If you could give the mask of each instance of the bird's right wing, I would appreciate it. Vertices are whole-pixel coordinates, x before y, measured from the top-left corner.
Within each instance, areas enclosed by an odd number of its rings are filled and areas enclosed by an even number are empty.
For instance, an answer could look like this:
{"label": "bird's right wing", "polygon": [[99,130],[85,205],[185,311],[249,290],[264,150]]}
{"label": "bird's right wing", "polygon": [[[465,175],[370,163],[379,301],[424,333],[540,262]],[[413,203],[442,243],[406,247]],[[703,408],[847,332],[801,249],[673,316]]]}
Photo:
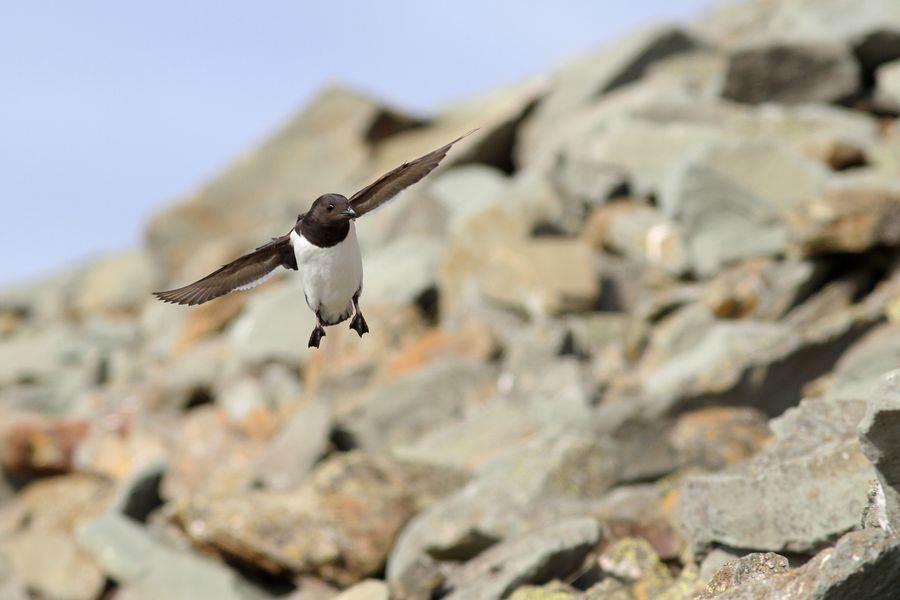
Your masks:
{"label": "bird's right wing", "polygon": [[403,190],[419,181],[436,168],[453,145],[474,132],[478,129],[467,133],[437,149],[416,159],[406,162],[385,174],[372,183],[355,193],[350,199],[351,206],[360,216],[377,208],[393,199]]}
{"label": "bird's right wing", "polygon": [[261,283],[273,275],[275,270],[280,266],[297,271],[297,264],[289,234],[277,238],[253,251],[225,265],[216,271],[193,283],[177,289],[153,293],[155,297],[165,302],[186,305],[200,304],[224,295],[232,291],[247,289]]}

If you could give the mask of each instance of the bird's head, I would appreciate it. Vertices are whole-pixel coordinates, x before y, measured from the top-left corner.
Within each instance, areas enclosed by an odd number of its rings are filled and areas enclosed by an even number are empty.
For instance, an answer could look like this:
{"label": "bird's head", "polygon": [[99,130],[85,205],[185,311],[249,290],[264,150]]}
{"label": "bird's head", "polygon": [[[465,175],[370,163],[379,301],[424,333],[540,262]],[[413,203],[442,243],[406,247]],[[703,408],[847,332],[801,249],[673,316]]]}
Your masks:
{"label": "bird's head", "polygon": [[347,198],[339,194],[326,194],[317,198],[309,209],[307,215],[317,222],[324,225],[341,223],[346,222],[358,216]]}

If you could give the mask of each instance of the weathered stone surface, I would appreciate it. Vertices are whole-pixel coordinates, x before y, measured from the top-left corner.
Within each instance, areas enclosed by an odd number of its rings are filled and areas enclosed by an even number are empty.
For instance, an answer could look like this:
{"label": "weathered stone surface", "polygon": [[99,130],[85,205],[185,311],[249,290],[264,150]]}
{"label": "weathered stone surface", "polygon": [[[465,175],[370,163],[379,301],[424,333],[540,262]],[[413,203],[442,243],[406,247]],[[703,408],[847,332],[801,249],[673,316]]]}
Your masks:
{"label": "weathered stone surface", "polygon": [[606,49],[573,61],[561,69],[551,93],[539,103],[530,123],[530,135],[539,135],[543,129],[551,128],[558,117],[589,103],[601,95],[639,79],[649,66],[662,59],[699,48],[701,44],[688,32],[668,24],[639,31]]}
{"label": "weathered stone surface", "polygon": [[315,325],[315,316],[306,307],[302,287],[298,278],[292,278],[282,285],[262,290],[257,290],[249,301],[243,313],[232,325],[229,332],[229,340],[234,350],[241,359],[249,363],[258,363],[271,360],[292,363],[303,361],[308,353],[307,341]]}
{"label": "weathered stone surface", "polygon": [[156,283],[157,275],[149,256],[144,251],[134,251],[108,257],[93,264],[86,270],[72,298],[73,308],[82,313],[112,312],[132,310],[149,300],[149,295]]}
{"label": "weathered stone surface", "polygon": [[[896,108],[900,108],[900,60],[895,60],[878,68],[876,72],[876,97],[882,102],[889,106]],[[900,32],[897,37],[900,38]]]}
{"label": "weathered stone surface", "polygon": [[14,535],[0,542],[0,553],[4,554],[9,562],[11,570],[27,588],[47,597],[60,598],[75,600],[94,600],[103,589],[104,581],[103,574],[95,563],[81,551],[70,534],[58,531],[29,530]]}
{"label": "weathered stone surface", "polygon": [[725,98],[753,104],[768,101],[787,103],[837,101],[854,93],[860,85],[860,73],[849,47],[838,44],[803,44],[774,43],[737,50],[731,56],[723,94]]}
{"label": "weathered stone surface", "polygon": [[[687,249],[688,263],[699,276],[710,276],[728,263],[743,259],[777,254],[785,248],[788,236],[779,214],[823,190],[826,179],[825,168],[783,147],[768,143],[745,143],[724,142],[711,145],[688,160],[668,178],[660,198],[663,211],[681,226]],[[765,171],[766,177],[758,176]]]}
{"label": "weathered stone surface", "polygon": [[176,506],[174,517],[196,546],[212,550],[230,559],[273,574],[315,573],[338,584],[347,585],[374,573],[382,566],[397,533],[410,517],[458,487],[464,480],[457,471],[418,466],[360,453],[348,453],[324,461],[297,490],[290,492],[251,491],[224,496],[197,496]]}
{"label": "weathered stone surface", "polygon": [[494,246],[485,263],[491,265],[490,271],[475,273],[476,280],[487,298],[502,305],[530,314],[557,314],[562,312],[584,310],[592,306],[599,294],[599,283],[594,267],[593,255],[589,247],[579,240],[534,239],[511,246]]}
{"label": "weathered stone surface", "polygon": [[721,272],[704,287],[701,300],[718,318],[737,319],[752,318],[764,320],[777,320],[783,316],[807,293],[815,279],[817,269],[811,262],[796,260],[775,261],[762,259],[743,262]]}
{"label": "weathered stone surface", "polygon": [[20,476],[29,476],[68,472],[73,470],[74,456],[77,449],[88,433],[89,423],[83,419],[71,418],[42,419],[35,415],[11,414],[7,413],[0,428],[0,462],[4,471]]}
{"label": "weathered stone surface", "polygon": [[0,596],[9,600],[27,600],[26,592],[21,583],[15,579],[13,574],[10,569],[8,562],[4,555],[0,552]]}
{"label": "weathered stone surface", "polygon": [[388,600],[389,596],[387,585],[381,581],[373,579],[368,579],[357,584],[345,590],[336,596],[334,600]]}
{"label": "weathered stone surface", "polygon": [[510,600],[572,600],[583,597],[578,591],[568,586],[561,582],[555,581],[542,586],[530,585],[521,586],[510,596]]}
{"label": "weathered stone surface", "polygon": [[682,414],[676,421],[670,435],[672,447],[676,450],[683,464],[713,470],[717,470],[739,462],[754,455],[762,449],[770,439],[770,435],[765,415],[755,409],[748,407],[712,407]]}
{"label": "weathered stone surface", "polygon": [[198,598],[220,598],[224,600],[260,600],[265,596],[243,581],[232,571],[221,565],[196,555],[169,547],[152,537],[147,531],[131,520],[114,513],[107,513],[83,525],[78,532],[78,542],[101,566],[104,572],[117,581],[137,591],[140,598],[147,600],[194,600]]}
{"label": "weathered stone surface", "polygon": [[892,245],[900,241],[900,194],[890,190],[866,189],[839,189],[819,198],[812,198],[790,210],[786,217],[792,241],[805,255],[828,252],[863,252],[877,245]]}
{"label": "weathered stone surface", "polygon": [[313,401],[300,408],[289,417],[260,456],[254,470],[257,475],[257,480],[267,489],[282,491],[294,488],[304,480],[318,460],[325,455],[333,425],[332,409],[322,401]]}
{"label": "weathered stone surface", "polygon": [[884,376],[877,388],[872,391],[868,398],[866,413],[859,425],[859,435],[863,453],[872,463],[878,472],[879,486],[876,490],[876,503],[882,505],[881,510],[884,514],[883,522],[878,524],[887,532],[893,534],[900,531],[900,450],[895,443],[900,432],[900,371],[892,371]]}
{"label": "weathered stone surface", "polygon": [[161,491],[164,498],[169,499],[187,498],[196,495],[215,495],[233,493],[251,486],[255,474],[252,469],[265,450],[265,444],[262,440],[249,438],[226,426],[224,416],[211,406],[201,406],[191,411],[183,421],[175,436],[178,442],[170,455],[170,463],[162,482]]}
{"label": "weathered stone surface", "polygon": [[[895,595],[897,582],[900,577],[900,544],[879,530],[864,530],[849,533],[841,538],[833,548],[825,549],[801,567],[759,579],[743,578],[743,585],[732,587],[723,586],[722,592],[708,588],[703,598],[714,598],[718,600],[788,600],[800,597],[818,600],[834,600],[859,597],[887,600]],[[727,571],[721,577],[727,581],[731,578]]]}
{"label": "weathered stone surface", "polygon": [[8,519],[9,530],[0,524],[0,554],[5,555],[11,573],[29,589],[47,597],[92,600],[98,596],[104,585],[104,577],[95,562],[78,547],[72,534],[79,524],[101,512],[110,500],[110,485],[99,478],[76,474],[48,478],[33,482],[24,489],[1,522]]}
{"label": "weathered stone surface", "polygon": [[447,597],[451,599],[493,600],[505,597],[520,585],[528,583],[542,583],[554,578],[564,578],[578,569],[587,555],[599,542],[601,535],[600,527],[592,519],[577,519],[566,521],[510,538],[486,550],[462,566],[447,583],[453,589]]}
{"label": "weathered stone surface", "polygon": [[396,240],[379,248],[366,256],[365,267],[365,287],[364,302],[410,304],[423,301],[424,295],[432,291],[437,285],[437,268],[443,245],[440,241],[431,237],[418,237],[408,236]]}
{"label": "weathered stone surface", "polygon": [[586,228],[586,235],[594,246],[606,248],[629,257],[663,269],[675,276],[682,274],[687,269],[687,260],[684,240],[678,227],[655,209],[644,205],[629,203],[618,203],[603,207],[593,212],[589,223]]}
{"label": "weathered stone surface", "polygon": [[477,405],[494,393],[496,371],[488,366],[465,360],[451,360],[436,363],[378,388],[365,399],[360,412],[346,420],[345,426],[362,448],[373,451],[413,442],[420,436],[440,424],[460,419],[465,414],[467,406]]}
{"label": "weathered stone surface", "polygon": [[701,598],[706,599],[716,598],[746,583],[763,581],[788,571],[789,565],[787,558],[771,552],[766,553],[751,553],[735,561],[726,563],[721,569],[717,571],[707,586]]}
{"label": "weathered stone surface", "polygon": [[409,443],[396,446],[393,451],[396,455],[406,460],[451,466],[468,470],[476,470],[501,455],[538,436],[543,428],[543,422],[537,415],[530,413],[517,403],[500,399],[492,402],[483,407],[468,411],[462,419],[438,425]]}
{"label": "weathered stone surface", "polygon": [[415,517],[401,533],[388,561],[388,581],[395,580],[424,553],[442,559],[468,559],[498,540],[524,532],[540,523],[552,522],[566,516],[582,516],[585,509],[576,501],[598,497],[617,481],[619,469],[615,453],[608,443],[592,435],[568,433],[548,433],[513,450],[482,467],[469,484]]}
{"label": "weathered stone surface", "polygon": [[867,400],[875,390],[882,376],[896,367],[900,361],[900,325],[893,323],[885,323],[875,327],[846,351],[838,360],[824,390],[824,397],[829,399],[846,400]]}
{"label": "weathered stone surface", "polygon": [[789,445],[778,447],[747,462],[718,473],[688,479],[684,485],[681,509],[686,535],[696,549],[703,551],[713,543],[778,552],[811,552],[856,526],[866,502],[867,483],[874,475],[874,471],[863,456],[855,439],[850,438],[799,451]]}

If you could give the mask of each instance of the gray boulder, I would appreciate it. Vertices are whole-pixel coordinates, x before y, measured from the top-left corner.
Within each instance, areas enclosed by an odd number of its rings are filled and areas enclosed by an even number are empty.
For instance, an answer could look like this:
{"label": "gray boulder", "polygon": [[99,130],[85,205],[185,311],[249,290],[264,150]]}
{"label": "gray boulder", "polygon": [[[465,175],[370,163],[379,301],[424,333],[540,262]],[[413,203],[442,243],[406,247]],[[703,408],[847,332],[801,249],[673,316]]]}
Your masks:
{"label": "gray boulder", "polygon": [[877,388],[869,395],[866,413],[859,425],[859,434],[863,452],[875,467],[878,473],[878,486],[875,491],[876,501],[883,515],[883,521],[878,525],[889,534],[896,535],[900,532],[900,449],[897,444],[897,440],[900,435],[900,371],[892,371],[883,377]]}
{"label": "gray boulder", "polygon": [[100,565],[105,573],[120,584],[133,589],[145,600],[194,600],[198,598],[218,598],[224,600],[261,600],[266,596],[240,579],[235,572],[222,565],[197,555],[170,547],[155,539],[140,525],[117,513],[108,513],[82,525],[78,532],[79,543]]}
{"label": "gray boulder", "polygon": [[796,103],[807,102],[833,102],[849,96],[856,92],[861,82],[859,68],[849,47],[833,43],[797,44],[775,42],[735,50],[731,55],[723,93],[724,98],[751,104],[766,102]]}
{"label": "gray boulder", "polygon": [[564,579],[579,568],[587,555],[600,541],[601,531],[595,520],[583,518],[565,521],[510,538],[486,550],[465,564],[448,579],[447,585],[453,589],[447,598],[451,600],[498,600],[505,597],[522,584],[543,583],[552,579]]}

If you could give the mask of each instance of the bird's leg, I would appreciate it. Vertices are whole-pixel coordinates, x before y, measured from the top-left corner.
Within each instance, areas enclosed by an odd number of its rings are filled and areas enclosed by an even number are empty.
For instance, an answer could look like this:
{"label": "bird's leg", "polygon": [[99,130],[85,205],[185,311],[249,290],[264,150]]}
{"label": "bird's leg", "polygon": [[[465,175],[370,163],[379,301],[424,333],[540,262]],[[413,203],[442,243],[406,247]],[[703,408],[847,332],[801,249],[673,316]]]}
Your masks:
{"label": "bird's leg", "polygon": [[319,312],[317,310],[316,315],[317,324],[315,328],[312,332],[308,343],[308,347],[314,347],[318,348],[321,338],[326,335]]}
{"label": "bird's leg", "polygon": [[360,310],[358,302],[359,298],[359,293],[354,295],[352,300],[355,311],[355,315],[350,324],[350,329],[355,330],[361,338],[364,333],[370,332],[365,320]]}

